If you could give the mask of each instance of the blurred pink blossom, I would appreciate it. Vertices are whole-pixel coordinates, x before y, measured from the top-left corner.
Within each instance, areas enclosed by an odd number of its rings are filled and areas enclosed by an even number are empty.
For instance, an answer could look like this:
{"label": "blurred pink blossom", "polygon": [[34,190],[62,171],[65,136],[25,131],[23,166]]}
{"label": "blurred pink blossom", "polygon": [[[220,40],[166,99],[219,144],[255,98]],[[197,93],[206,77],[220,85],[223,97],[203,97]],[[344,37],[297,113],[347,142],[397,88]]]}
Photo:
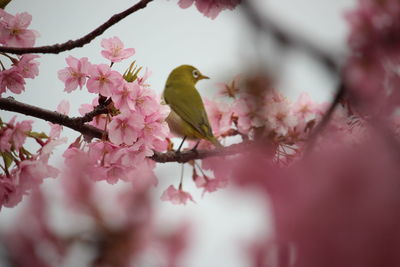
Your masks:
{"label": "blurred pink blossom", "polygon": [[179,0],[178,5],[182,8],[186,8],[190,7],[194,2],[198,10],[206,16],[212,19],[215,19],[221,11],[226,9],[233,10],[239,3],[240,5],[241,0]]}
{"label": "blurred pink blossom", "polygon": [[188,200],[194,202],[193,198],[192,197],[189,193],[184,191],[180,188],[178,190],[172,185],[170,185],[163,193],[161,197],[161,200],[165,201],[169,201],[173,203],[174,204],[186,204]]}
{"label": "blurred pink blossom", "polygon": [[24,143],[28,133],[32,130],[32,125],[33,121],[29,120],[23,120],[25,121],[15,123],[15,125],[13,124],[14,120],[17,117],[14,117],[10,122],[12,125],[13,130],[11,138],[11,142],[12,142],[14,149],[19,150],[17,149],[21,148]]}
{"label": "blurred pink blossom", "polygon": [[228,180],[224,177],[211,178],[207,176],[203,175],[199,175],[195,172],[194,171],[193,178],[197,188],[203,188],[203,194],[202,192],[203,197],[206,192],[211,193],[217,191],[218,189],[225,188],[228,184]]}

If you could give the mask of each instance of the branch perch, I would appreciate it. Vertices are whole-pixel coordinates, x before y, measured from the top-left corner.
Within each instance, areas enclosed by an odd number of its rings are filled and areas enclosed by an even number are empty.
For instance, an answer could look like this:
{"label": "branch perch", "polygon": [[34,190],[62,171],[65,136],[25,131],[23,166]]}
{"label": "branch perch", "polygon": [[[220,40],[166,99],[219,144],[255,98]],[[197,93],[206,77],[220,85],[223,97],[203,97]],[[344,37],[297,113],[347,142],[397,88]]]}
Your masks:
{"label": "branch perch", "polygon": [[31,105],[16,101],[11,97],[7,98],[0,98],[0,109],[11,111],[34,117],[48,121],[57,124],[65,126],[79,132],[88,137],[95,138],[102,138],[105,132],[93,126],[82,123],[84,122],[83,117],[71,118],[68,116],[55,111],[51,111]]}
{"label": "branch perch", "polygon": [[[0,109],[19,113],[41,119],[70,128],[82,134],[87,137],[101,139],[107,133],[95,127],[84,123],[91,120],[94,116],[105,113],[108,110],[103,106],[98,106],[92,111],[86,114],[82,117],[77,117],[73,118],[55,111],[48,110],[14,100],[11,96],[7,98],[0,98]],[[251,145],[250,143],[243,143],[239,144],[235,144],[221,149],[207,150],[203,150],[178,152],[171,151],[163,153],[162,152],[154,151],[154,155],[149,158],[160,163],[175,162],[184,163],[190,161],[190,160],[201,159],[208,157],[232,155],[243,151]]]}
{"label": "branch perch", "polygon": [[83,47],[85,45],[89,43],[98,36],[102,34],[109,28],[123,19],[129,15],[137,11],[146,7],[149,2],[154,0],[142,0],[131,7],[120,13],[114,15],[107,21],[86,35],[78,39],[74,40],[70,40],[64,43],[38,47],[26,47],[22,48],[16,47],[0,47],[0,52],[10,53],[19,55],[29,53],[41,53],[56,54],[79,47]]}

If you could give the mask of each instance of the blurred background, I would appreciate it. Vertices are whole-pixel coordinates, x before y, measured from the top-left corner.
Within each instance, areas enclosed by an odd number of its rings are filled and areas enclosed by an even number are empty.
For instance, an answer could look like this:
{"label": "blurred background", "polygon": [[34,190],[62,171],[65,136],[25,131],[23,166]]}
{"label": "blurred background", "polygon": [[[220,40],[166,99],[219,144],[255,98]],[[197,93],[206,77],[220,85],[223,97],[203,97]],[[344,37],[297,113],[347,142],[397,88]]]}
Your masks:
{"label": "blurred background", "polygon": [[[214,20],[205,17],[193,6],[187,9],[181,9],[175,0],[158,0],[149,4],[145,9],[131,15],[109,29],[102,35],[84,47],[54,55],[40,55],[40,74],[35,80],[27,80],[26,90],[23,94],[14,96],[17,100],[55,111],[60,100],[67,99],[71,105],[70,116],[79,116],[78,109],[81,104],[91,103],[93,96],[86,91],[75,91],[70,94],[63,92],[64,85],[57,77],[57,71],[66,67],[65,57],[72,55],[77,58],[88,57],[91,63],[107,63],[100,53],[102,38],[119,37],[127,47],[134,47],[136,52],[133,57],[113,66],[122,73],[133,60],[153,73],[148,81],[152,89],[161,94],[166,78],[172,69],[183,64],[192,64],[212,79],[199,82],[197,86],[202,96],[212,97],[217,90],[216,83],[229,82],[238,74],[251,72],[260,67],[272,72],[276,80],[276,87],[293,101],[302,92],[309,92],[313,100],[321,103],[331,100],[337,81],[318,61],[303,51],[294,48],[284,49],[274,42],[272,38],[257,31],[239,6],[233,11],[224,11]],[[174,205],[160,200],[161,194],[170,184],[178,184],[181,169],[177,163],[157,164],[156,173],[160,182],[151,194],[155,209],[154,220],[157,227],[166,231],[177,228],[183,223],[188,223],[192,232],[190,245],[182,259],[182,266],[198,267],[207,266],[219,266],[240,267],[250,265],[239,243],[244,245],[262,234],[272,234],[273,226],[260,195],[255,191],[244,192],[231,187],[203,196],[190,180],[192,175],[188,170],[185,176],[185,190],[191,192],[196,202],[185,205]],[[254,0],[253,3],[262,16],[271,20],[293,36],[300,36],[336,58],[339,64],[346,54],[346,37],[348,30],[343,14],[355,5],[356,0]],[[87,0],[83,1],[39,0],[31,1],[13,0],[6,9],[10,13],[27,12],[34,16],[30,28],[38,31],[41,35],[37,40],[36,46],[60,43],[83,36],[117,13],[131,6],[134,1],[128,0],[112,1]],[[60,185],[57,179],[46,179],[43,187],[52,203],[50,219],[54,228],[61,232],[68,232],[73,227],[82,227],[86,224],[85,218],[73,217],[60,206]],[[25,197],[23,202],[13,209],[4,208],[0,213],[0,234],[8,231],[30,198]],[[85,266],[85,256],[81,250],[66,266]],[[116,185],[100,184],[106,196],[124,187],[124,182]],[[58,148],[52,160],[53,165],[59,166],[63,163],[61,156],[67,145]],[[35,119],[34,130],[48,132],[48,123]],[[79,134],[66,128],[61,135],[67,137],[70,144]],[[1,111],[2,120],[8,121],[15,114]],[[107,197],[102,200],[107,205]],[[21,120],[25,116],[17,115]]]}

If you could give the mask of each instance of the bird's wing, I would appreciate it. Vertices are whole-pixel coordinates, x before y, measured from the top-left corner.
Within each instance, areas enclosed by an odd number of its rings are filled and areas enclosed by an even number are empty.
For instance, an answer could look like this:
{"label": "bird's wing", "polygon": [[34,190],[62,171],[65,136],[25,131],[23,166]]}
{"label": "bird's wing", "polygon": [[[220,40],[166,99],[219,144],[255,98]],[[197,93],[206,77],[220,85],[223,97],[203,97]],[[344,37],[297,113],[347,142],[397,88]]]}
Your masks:
{"label": "bird's wing", "polygon": [[[185,85],[179,84],[181,85],[170,85],[165,88],[168,90],[168,98],[164,93],[164,98],[166,102],[176,114],[178,114],[183,120],[189,124],[204,137],[208,138],[213,136],[210,124],[208,120],[207,114],[204,108],[204,105],[200,95],[193,85]],[[183,86],[187,87],[183,90],[178,90],[174,88],[180,88]]]}

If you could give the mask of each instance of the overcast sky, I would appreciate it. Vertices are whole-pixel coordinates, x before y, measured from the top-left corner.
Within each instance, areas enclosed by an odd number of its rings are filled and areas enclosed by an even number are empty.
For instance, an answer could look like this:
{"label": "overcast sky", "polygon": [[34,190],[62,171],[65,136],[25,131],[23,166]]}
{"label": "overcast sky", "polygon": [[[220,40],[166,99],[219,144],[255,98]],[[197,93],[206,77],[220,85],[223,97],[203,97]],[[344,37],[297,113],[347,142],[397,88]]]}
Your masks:
{"label": "overcast sky", "polygon": [[[186,10],[180,9],[177,5],[177,0],[155,0],[145,9],[133,14],[108,30],[85,47],[55,55],[43,55],[40,59],[40,76],[27,82],[25,94],[13,96],[18,100],[53,110],[63,98],[71,102],[71,116],[78,115],[78,107],[82,104],[91,102],[93,95],[83,91],[75,91],[70,94],[63,93],[63,83],[57,79],[57,71],[66,66],[65,57],[71,55],[78,57],[88,57],[91,63],[107,63],[100,55],[100,39],[118,36],[129,47],[136,48],[136,53],[131,59],[136,61],[141,66],[147,67],[153,74],[148,82],[156,92],[161,93],[168,74],[173,68],[182,64],[193,64],[212,79],[197,84],[201,95],[211,95],[216,90],[215,83],[228,81],[238,73],[246,71],[246,66],[257,60],[253,51],[255,38],[239,9],[223,12],[214,20],[205,17],[193,7]],[[220,266],[239,267],[246,266],[246,260],[238,253],[237,240],[256,236],[257,230],[263,228],[264,215],[259,205],[259,196],[252,194],[237,196],[233,190],[225,190],[201,198],[200,191],[188,185],[187,190],[193,192],[198,203],[185,206],[176,206],[161,201],[157,203],[159,220],[165,225],[172,224],[187,218],[194,220],[199,227],[194,248],[187,256],[186,260],[188,267]],[[97,0],[71,1],[55,0],[14,0],[7,8],[8,12],[13,13],[26,11],[33,15],[33,20],[30,28],[38,30],[41,36],[37,40],[37,46],[64,42],[71,39],[79,38],[107,20],[110,16],[131,6],[135,1],[129,0],[107,1]],[[354,5],[355,0],[257,0],[261,11],[293,32],[304,35],[331,52],[344,53],[347,28],[343,16],[343,12]],[[292,97],[303,91],[309,91],[317,101],[329,100],[334,83],[318,64],[303,54],[292,50],[289,61],[279,71],[282,76],[278,86]],[[154,195],[158,197],[167,186],[172,183],[176,184],[180,170],[173,163],[158,167],[157,173],[164,174]],[[115,65],[116,70],[124,71],[131,61],[129,60]],[[65,133],[71,142],[78,134],[68,129]],[[37,121],[33,128],[47,127],[47,123]],[[10,118],[12,114],[1,111],[2,118]],[[3,210],[0,219],[0,229],[5,219]],[[6,210],[6,214],[13,213]]]}

